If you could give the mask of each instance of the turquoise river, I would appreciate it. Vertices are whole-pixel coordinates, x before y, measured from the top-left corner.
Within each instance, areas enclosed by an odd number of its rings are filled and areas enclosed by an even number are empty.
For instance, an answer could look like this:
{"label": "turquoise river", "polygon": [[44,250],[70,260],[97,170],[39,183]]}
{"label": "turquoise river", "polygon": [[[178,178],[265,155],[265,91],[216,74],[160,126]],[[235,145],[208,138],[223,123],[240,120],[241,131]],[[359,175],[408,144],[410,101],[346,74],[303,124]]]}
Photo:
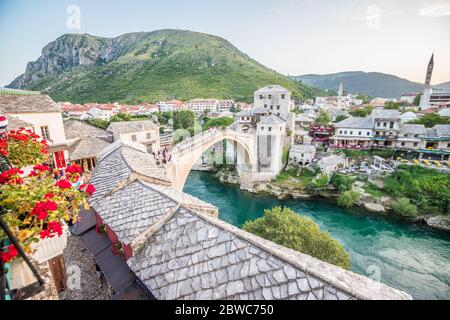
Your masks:
{"label": "turquoise river", "polygon": [[379,275],[380,281],[409,293],[416,299],[450,299],[450,236],[441,232],[437,232],[425,227],[401,222],[372,214],[360,209],[342,209],[333,203],[322,200],[279,200],[275,197],[263,195],[256,195],[240,190],[238,186],[222,184],[209,173],[192,171],[189,176],[185,186],[184,191],[218,207],[221,219],[236,226],[241,227],[244,222],[262,216],[264,209],[271,208],[275,206],[286,206],[301,214],[311,218],[320,225],[321,229],[327,231],[342,243],[351,256],[351,270],[357,273],[372,277]]}

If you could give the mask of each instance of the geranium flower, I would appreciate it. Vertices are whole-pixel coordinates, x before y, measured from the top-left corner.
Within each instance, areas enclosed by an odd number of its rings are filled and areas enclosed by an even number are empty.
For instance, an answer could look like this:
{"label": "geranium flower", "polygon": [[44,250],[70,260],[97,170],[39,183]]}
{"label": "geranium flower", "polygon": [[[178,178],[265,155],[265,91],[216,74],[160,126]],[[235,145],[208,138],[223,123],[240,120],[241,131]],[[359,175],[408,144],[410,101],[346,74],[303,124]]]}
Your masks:
{"label": "geranium flower", "polygon": [[40,233],[40,238],[43,239],[48,238],[52,238],[56,235],[61,236],[62,234],[62,228],[60,223],[56,221],[52,221],[48,223],[46,229],[43,229]]}
{"label": "geranium flower", "polygon": [[7,263],[14,259],[18,254],[18,252],[14,245],[13,246],[12,244],[7,247],[7,251],[1,252],[0,257],[3,263]]}
{"label": "geranium flower", "polygon": [[0,184],[7,184],[5,183],[14,184],[21,184],[23,181],[23,179],[19,176],[24,173],[22,170],[14,168],[11,169],[6,171],[5,171],[1,174],[0,175]]}
{"label": "geranium flower", "polygon": [[55,186],[57,186],[61,188],[62,189],[68,189],[72,187],[72,185],[70,181],[66,179],[64,179],[57,181],[55,184]]}
{"label": "geranium flower", "polygon": [[92,194],[96,191],[95,187],[91,184],[81,184],[79,188],[80,191],[84,191],[88,196],[92,196]]}

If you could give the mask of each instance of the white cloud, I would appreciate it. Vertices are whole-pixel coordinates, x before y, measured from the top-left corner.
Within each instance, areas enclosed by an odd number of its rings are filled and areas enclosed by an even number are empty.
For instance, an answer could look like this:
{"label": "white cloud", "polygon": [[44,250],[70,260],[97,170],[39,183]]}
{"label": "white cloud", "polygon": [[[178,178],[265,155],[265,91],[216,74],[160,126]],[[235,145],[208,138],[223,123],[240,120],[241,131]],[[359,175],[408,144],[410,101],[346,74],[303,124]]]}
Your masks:
{"label": "white cloud", "polygon": [[439,5],[438,5],[427,7],[420,9],[419,14],[420,16],[425,17],[430,17],[434,18],[439,17],[443,17],[450,16],[450,4],[441,4]]}

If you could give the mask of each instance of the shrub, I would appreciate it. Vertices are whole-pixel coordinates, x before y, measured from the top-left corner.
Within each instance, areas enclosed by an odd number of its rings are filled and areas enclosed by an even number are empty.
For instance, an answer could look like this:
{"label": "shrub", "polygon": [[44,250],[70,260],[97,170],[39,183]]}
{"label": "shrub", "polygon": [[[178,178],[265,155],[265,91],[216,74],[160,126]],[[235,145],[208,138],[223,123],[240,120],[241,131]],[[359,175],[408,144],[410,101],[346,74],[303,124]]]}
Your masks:
{"label": "shrub", "polygon": [[399,215],[405,217],[413,217],[417,216],[417,206],[412,203],[411,203],[410,199],[406,198],[401,198],[394,204],[393,208],[394,212]]}
{"label": "shrub", "polygon": [[334,174],[330,182],[339,192],[343,192],[351,189],[353,185],[354,180],[353,177],[341,174],[335,173],[337,174]]}
{"label": "shrub", "polygon": [[245,223],[243,229],[254,234],[278,244],[312,256],[324,261],[337,265],[346,269],[350,268],[350,259],[342,244],[335,239],[328,233],[320,230],[319,226],[311,219],[297,214],[289,208],[276,207],[271,210],[265,210],[263,217]]}
{"label": "shrub", "polygon": [[338,205],[341,206],[349,208],[353,206],[359,199],[360,196],[358,192],[350,190],[344,192],[338,197],[337,202]]}

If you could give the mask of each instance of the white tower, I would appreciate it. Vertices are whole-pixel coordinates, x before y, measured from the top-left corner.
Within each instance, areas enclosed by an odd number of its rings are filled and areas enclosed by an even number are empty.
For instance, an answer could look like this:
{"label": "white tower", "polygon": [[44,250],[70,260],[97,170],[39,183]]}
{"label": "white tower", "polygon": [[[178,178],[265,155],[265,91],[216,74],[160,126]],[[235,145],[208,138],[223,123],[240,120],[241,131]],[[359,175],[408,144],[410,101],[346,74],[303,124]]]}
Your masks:
{"label": "white tower", "polygon": [[431,81],[432,74],[434,66],[434,53],[433,53],[429,62],[425,81],[425,85],[422,97],[421,98],[420,105],[420,109],[422,110],[430,108],[430,100],[432,92]]}
{"label": "white tower", "polygon": [[342,97],[344,93],[343,84],[341,80],[338,91],[338,96],[341,97]]}

